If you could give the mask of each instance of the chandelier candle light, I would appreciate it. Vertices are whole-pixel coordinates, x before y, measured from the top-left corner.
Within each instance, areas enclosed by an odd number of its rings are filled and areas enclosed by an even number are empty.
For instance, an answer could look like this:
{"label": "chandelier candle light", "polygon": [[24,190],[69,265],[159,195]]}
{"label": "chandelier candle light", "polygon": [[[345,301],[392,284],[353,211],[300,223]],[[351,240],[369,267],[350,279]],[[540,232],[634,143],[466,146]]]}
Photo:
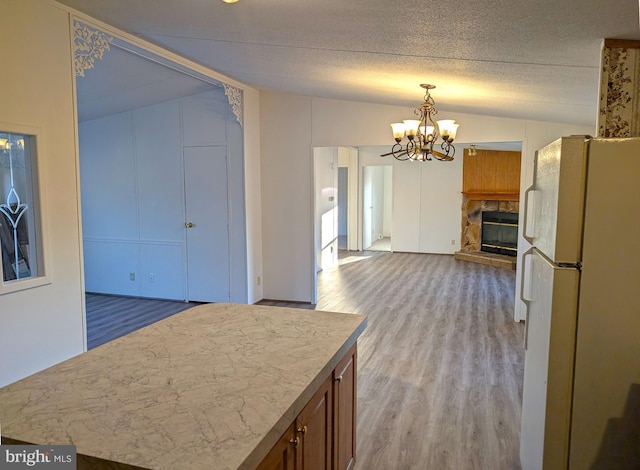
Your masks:
{"label": "chandelier candle light", "polygon": [[[434,122],[433,118],[437,113],[434,101],[430,94],[430,90],[434,89],[436,85],[423,84],[419,85],[425,89],[424,103],[413,112],[420,118],[416,120],[405,120],[401,123],[395,123],[391,124],[393,135],[396,142],[393,146],[391,152],[379,156],[383,157],[391,156],[401,161],[423,161],[435,159],[442,161],[449,161],[454,160],[455,148],[452,144],[455,138],[459,124],[452,120],[441,120]],[[433,145],[437,144],[438,137],[443,138],[439,148],[443,151],[435,150]],[[403,146],[401,142],[405,134],[408,140],[407,144]]]}

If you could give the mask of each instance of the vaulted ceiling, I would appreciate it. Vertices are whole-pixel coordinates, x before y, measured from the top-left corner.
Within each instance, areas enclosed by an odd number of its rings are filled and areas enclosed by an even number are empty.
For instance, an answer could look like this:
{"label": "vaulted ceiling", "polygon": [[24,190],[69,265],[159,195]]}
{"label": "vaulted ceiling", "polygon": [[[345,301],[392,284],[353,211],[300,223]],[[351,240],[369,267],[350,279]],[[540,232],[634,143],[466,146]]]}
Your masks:
{"label": "vaulted ceiling", "polygon": [[595,124],[598,96],[601,42],[603,38],[640,39],[638,0],[460,0],[456,1],[356,0],[242,0],[230,5],[217,0],[58,0],[65,4],[178,53],[255,88],[321,97],[416,107],[423,96],[419,83],[432,83],[438,87],[432,93],[439,108],[459,112],[580,124]]}

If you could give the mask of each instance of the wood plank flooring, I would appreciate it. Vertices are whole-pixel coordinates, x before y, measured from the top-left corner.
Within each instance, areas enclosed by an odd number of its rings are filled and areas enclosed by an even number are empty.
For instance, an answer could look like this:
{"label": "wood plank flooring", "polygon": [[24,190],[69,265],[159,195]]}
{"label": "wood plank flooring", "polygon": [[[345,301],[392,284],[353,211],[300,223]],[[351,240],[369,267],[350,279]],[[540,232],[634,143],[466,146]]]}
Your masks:
{"label": "wood plank flooring", "polygon": [[[319,275],[319,297],[317,305],[268,301],[261,303],[368,315],[368,326],[359,341],[358,376],[357,470],[519,470],[519,436],[524,354],[522,343],[524,325],[513,322],[515,271],[456,260],[452,256],[374,252],[340,252],[340,267],[322,271]],[[162,317],[164,308],[188,308],[191,304],[87,295],[87,308],[89,345],[93,347],[151,318]],[[110,332],[112,321],[118,318],[125,324]],[[100,303],[107,313],[100,313]]]}
{"label": "wood plank flooring", "polygon": [[95,294],[86,294],[87,348],[91,349],[112,340],[184,310],[200,304],[182,302]]}
{"label": "wood plank flooring", "polygon": [[397,253],[341,252],[341,267],[321,272],[319,276],[319,297],[316,309],[364,314],[368,315],[368,326],[359,341],[358,374],[357,470],[398,469],[459,470],[519,470],[519,437],[524,355],[522,343],[524,325],[513,321],[515,271],[456,260],[452,256]]}

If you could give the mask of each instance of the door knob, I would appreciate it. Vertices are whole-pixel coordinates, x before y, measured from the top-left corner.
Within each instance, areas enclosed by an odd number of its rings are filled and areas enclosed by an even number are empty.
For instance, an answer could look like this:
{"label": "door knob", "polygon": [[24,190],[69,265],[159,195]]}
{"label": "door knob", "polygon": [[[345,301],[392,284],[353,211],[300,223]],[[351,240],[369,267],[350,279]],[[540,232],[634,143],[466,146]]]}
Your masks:
{"label": "door knob", "polygon": [[187,228],[191,228],[195,225],[194,224],[190,222],[186,222],[188,223],[185,223],[185,227]]}

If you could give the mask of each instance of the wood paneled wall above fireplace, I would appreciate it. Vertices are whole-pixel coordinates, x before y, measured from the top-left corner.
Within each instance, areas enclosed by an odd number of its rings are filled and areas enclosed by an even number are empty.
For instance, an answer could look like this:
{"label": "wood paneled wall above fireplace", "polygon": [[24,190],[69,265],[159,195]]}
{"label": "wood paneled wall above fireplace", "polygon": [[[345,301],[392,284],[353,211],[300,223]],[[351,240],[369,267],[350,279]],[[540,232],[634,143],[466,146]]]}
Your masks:
{"label": "wood paneled wall above fireplace", "polygon": [[477,156],[469,156],[465,148],[463,163],[463,193],[468,200],[501,201],[519,201],[520,183],[521,151],[477,150]]}

